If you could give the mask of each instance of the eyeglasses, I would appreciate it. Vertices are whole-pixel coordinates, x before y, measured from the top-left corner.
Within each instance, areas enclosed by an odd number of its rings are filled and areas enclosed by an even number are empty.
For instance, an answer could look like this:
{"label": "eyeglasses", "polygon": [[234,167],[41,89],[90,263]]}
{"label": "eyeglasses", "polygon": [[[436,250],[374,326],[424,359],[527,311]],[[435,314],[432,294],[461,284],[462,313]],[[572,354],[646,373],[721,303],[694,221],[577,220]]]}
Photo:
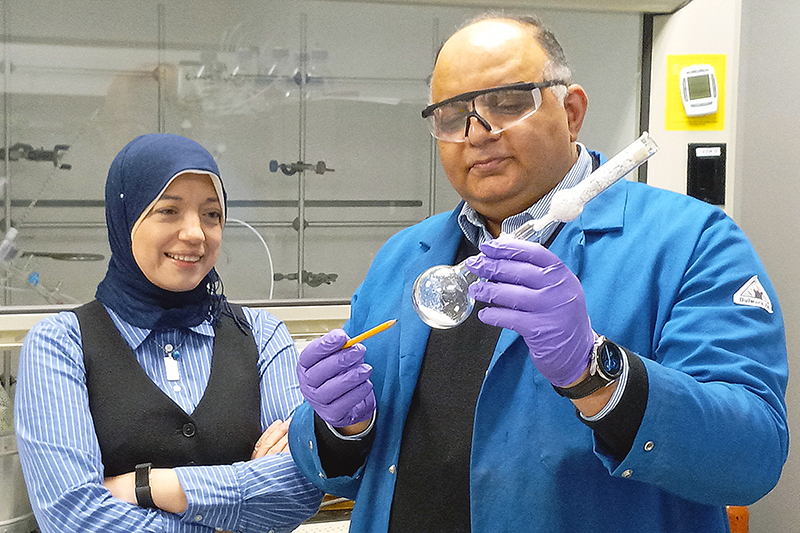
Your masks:
{"label": "eyeglasses", "polygon": [[422,112],[422,117],[426,119],[432,135],[437,139],[448,142],[464,142],[469,132],[470,120],[472,116],[488,131],[495,134],[503,131],[527,118],[537,111],[542,102],[541,89],[559,85],[567,86],[564,80],[549,80],[540,82],[524,82],[467,92],[428,106]]}

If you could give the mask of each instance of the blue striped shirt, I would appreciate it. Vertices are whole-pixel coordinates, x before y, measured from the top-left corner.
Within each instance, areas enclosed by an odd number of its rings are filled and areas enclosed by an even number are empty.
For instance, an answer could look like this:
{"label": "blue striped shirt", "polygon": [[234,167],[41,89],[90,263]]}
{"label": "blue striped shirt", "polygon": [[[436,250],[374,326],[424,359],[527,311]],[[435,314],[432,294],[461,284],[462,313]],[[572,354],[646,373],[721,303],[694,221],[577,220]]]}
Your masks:
{"label": "blue striped shirt", "polygon": [[[251,532],[290,531],[317,511],[323,494],[302,476],[288,452],[230,465],[180,467],[175,469],[188,501],[188,509],[180,515],[135,506],[115,498],[104,488],[101,455],[88,404],[80,330],[75,313],[63,312],[38,322],[27,335],[21,351],[15,402],[16,428],[20,459],[37,521],[42,533],[87,532],[207,532],[215,530]],[[154,331],[131,326],[110,310],[111,317],[149,378],[185,411],[190,414],[202,398],[211,370],[214,329],[208,322],[189,329]],[[285,325],[267,311],[244,308],[259,351],[262,432],[275,420],[288,418],[302,401],[296,375],[297,351]],[[168,342],[179,347],[179,381],[167,381],[163,348]]]}

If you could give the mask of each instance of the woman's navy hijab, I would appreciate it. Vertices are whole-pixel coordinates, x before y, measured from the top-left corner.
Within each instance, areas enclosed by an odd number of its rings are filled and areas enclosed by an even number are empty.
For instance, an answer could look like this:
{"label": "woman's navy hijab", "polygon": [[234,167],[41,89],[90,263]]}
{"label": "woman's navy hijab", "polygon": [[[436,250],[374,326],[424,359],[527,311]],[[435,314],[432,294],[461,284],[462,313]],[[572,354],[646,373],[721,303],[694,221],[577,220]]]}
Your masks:
{"label": "woman's navy hijab", "polygon": [[[148,134],[137,137],[125,146],[115,158],[110,167],[105,188],[106,219],[111,255],[106,276],[97,287],[96,298],[130,324],[141,328],[154,329],[197,326],[208,318],[216,322],[221,308],[228,307],[224,296],[216,293],[220,277],[213,268],[195,289],[184,292],[173,292],[160,288],[148,280],[137,265],[132,253],[131,230],[143,212],[163,191],[174,176],[182,172],[193,171],[219,176],[219,170],[211,154],[195,141],[173,134]],[[220,180],[222,210],[226,213],[226,194]]]}

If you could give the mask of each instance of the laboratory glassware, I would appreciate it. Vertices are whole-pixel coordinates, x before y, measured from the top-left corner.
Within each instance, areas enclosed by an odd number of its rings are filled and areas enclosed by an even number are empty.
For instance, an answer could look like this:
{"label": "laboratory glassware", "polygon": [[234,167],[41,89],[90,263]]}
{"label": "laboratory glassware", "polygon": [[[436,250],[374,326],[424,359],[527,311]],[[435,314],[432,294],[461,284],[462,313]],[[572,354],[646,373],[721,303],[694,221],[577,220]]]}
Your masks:
{"label": "laboratory glassware", "polygon": [[[658,151],[658,146],[645,131],[639,138],[594,171],[585,179],[573,187],[556,192],[553,196],[548,214],[540,218],[528,222],[509,235],[517,239],[527,240],[554,222],[570,222],[580,215],[586,203],[618,180],[642,164]],[[425,271],[415,280],[412,290],[412,305],[419,316],[428,326],[439,329],[449,329],[462,323],[472,312],[475,302],[468,292],[468,287],[479,278],[467,270],[462,262],[457,265],[437,265]]]}

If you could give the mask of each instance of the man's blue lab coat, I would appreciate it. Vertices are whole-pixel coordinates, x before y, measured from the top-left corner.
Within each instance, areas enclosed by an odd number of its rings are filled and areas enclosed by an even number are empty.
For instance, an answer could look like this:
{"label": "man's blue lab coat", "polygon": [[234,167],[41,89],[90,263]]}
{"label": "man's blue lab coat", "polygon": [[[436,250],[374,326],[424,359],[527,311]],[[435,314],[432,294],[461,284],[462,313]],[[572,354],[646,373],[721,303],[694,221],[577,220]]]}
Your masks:
{"label": "man's blue lab coat", "polygon": [[[475,409],[470,478],[471,519],[473,532],[727,532],[725,505],[747,505],[762,497],[776,484],[789,449],[784,397],[788,371],[783,322],[774,288],[747,237],[721,210],[691,198],[622,179],[586,206],[583,215],[566,225],[549,248],[580,278],[594,330],[641,356],[646,366],[649,389],[646,411],[631,451],[621,463],[610,457],[577,416],[571,401],[558,396],[532,364],[525,344],[516,332],[504,329],[497,344]],[[306,402],[295,413],[290,433],[291,450],[300,469],[325,492],[356,499],[350,532],[371,533],[387,530],[403,427],[430,331],[411,308],[411,287],[418,274],[436,264],[451,264],[461,236],[456,210],[430,218],[395,235],[384,245],[352,300],[351,317],[344,329],[352,336],[393,317],[400,319],[396,326],[364,342],[378,402],[374,444],[365,464],[353,477],[327,478],[318,459],[312,409]]]}

